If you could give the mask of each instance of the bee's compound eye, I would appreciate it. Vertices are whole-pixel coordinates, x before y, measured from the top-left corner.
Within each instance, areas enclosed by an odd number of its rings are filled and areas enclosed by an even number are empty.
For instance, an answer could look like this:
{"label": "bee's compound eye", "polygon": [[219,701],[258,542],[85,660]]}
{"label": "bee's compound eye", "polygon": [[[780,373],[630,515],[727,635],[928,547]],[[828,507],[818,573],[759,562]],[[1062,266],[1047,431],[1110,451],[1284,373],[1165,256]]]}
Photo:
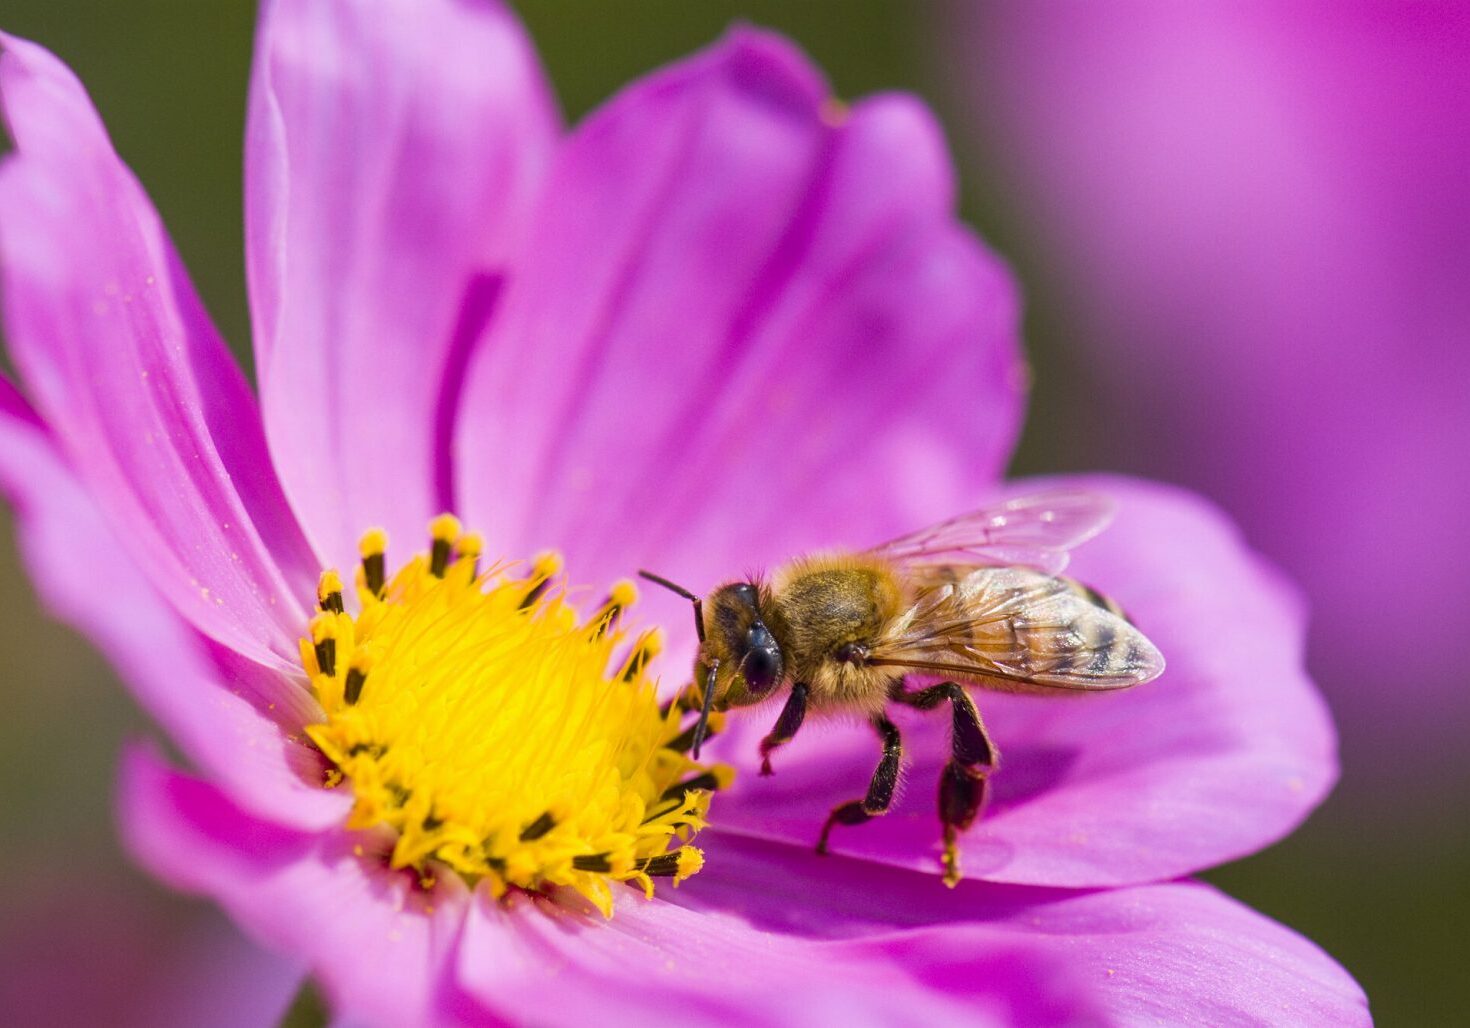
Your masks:
{"label": "bee's compound eye", "polygon": [[741,662],[741,672],[749,692],[756,696],[769,691],[778,683],[782,675],[782,660],[780,650],[768,629],[758,621],[747,633],[746,650]]}

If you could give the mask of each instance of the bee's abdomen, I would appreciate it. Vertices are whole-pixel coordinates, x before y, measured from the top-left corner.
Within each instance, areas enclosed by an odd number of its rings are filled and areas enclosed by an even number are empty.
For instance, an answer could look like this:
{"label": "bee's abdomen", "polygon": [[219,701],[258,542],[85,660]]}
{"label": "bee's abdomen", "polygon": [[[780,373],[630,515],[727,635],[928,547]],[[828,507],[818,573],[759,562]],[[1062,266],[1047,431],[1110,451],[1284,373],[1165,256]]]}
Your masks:
{"label": "bee's abdomen", "polygon": [[1133,622],[1121,605],[1114,599],[1075,579],[1064,576],[1058,576],[1058,580],[1064,583],[1071,592],[1090,603],[1132,624]]}

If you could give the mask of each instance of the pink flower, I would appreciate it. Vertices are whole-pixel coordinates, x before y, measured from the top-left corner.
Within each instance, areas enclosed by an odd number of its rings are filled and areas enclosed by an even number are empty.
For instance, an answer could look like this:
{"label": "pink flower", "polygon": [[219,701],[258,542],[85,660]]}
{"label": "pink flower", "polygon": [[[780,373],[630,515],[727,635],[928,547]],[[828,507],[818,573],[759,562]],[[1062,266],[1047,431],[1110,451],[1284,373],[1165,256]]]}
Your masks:
{"label": "pink flower", "polygon": [[[1057,295],[1095,398],[1078,430],[1104,427],[1094,458],[1159,473],[1222,498],[1260,544],[1302,583],[1313,601],[1310,657],[1358,746],[1459,754],[1468,698],[1458,632],[1424,632],[1425,612],[1444,625],[1470,622],[1470,590],[1464,589],[1470,480],[1458,473],[1470,417],[1470,220],[1470,130],[1463,101],[1470,86],[1470,6],[1454,3],[1190,3],[1132,0],[1125,4],[956,5],[955,53],[986,148]],[[1417,761],[1372,772],[1422,779]]]}
{"label": "pink flower", "polygon": [[[145,747],[126,756],[120,791],[124,831],[141,861],[176,887],[213,896],[254,937],[307,963],[341,1015],[370,1022],[628,1022],[1071,1023],[1171,1020],[1363,1023],[1367,1007],[1353,980],[1310,943],[1184,876],[1280,838],[1318,802],[1336,775],[1331,724],[1301,666],[1297,601],[1214,509],[1178,491],[1120,478],[1062,479],[1115,497],[1117,525],[1077,553],[1073,569],[1126,604],[1171,662],[1163,679],[1125,694],[1071,703],[982,698],[1006,761],[992,809],[965,841],[967,880],[953,891],[940,885],[933,803],[945,719],[904,722],[917,788],[878,824],[846,832],[828,859],[810,851],[826,809],[860,789],[877,758],[866,731],[803,733],[769,781],[751,775],[748,728],[716,742],[747,774],[714,801],[700,874],[649,899],[619,888],[610,920],[589,913],[571,890],[494,894],[495,869],[475,884],[438,862],[388,867],[410,831],[357,830],[365,783],[323,789],[334,771],[303,732],[335,717],[324,649],[334,618],[312,614],[321,568],[353,566],[358,534],[377,524],[402,541],[451,508],[508,556],[559,547],[575,579],[605,585],[645,564],[699,586],[812,547],[869,544],[1015,488],[998,483],[1023,404],[1014,290],[1004,267],[954,220],[949,160],[928,112],[902,95],[838,105],[807,61],[783,40],[747,29],[631,87],[564,136],[529,45],[507,13],[492,3],[415,0],[366,6],[284,0],[268,5],[260,29],[248,138],[247,237],[260,404],[210,326],[158,221],[70,72],[35,44],[0,36],[0,97],[18,146],[0,170],[5,326],[30,399],[0,387],[0,480],[17,508],[26,557],[48,602],[104,648],[195,770],[181,773]],[[651,596],[639,607],[674,631],[664,677],[682,682],[691,646],[686,607]],[[367,640],[367,608],[335,647]]]}

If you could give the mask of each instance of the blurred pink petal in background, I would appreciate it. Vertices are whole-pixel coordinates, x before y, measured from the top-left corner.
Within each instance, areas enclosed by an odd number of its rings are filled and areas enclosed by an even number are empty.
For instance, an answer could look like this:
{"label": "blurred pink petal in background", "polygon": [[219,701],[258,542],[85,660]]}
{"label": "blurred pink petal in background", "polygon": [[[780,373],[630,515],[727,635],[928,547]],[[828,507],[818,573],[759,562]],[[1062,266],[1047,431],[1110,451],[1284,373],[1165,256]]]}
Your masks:
{"label": "blurred pink petal in background", "polygon": [[1463,716],[1470,708],[1462,646],[1470,616],[1467,447],[1470,428],[1470,8],[1462,3],[1176,3],[1167,0],[953,5],[951,70],[965,86],[981,159],[998,174],[1051,295],[1064,306],[1067,328],[1094,395],[1070,422],[1097,462],[1190,484],[1217,498],[1242,520],[1249,537],[1302,581],[1313,609],[1310,658],[1353,743],[1462,747]]}

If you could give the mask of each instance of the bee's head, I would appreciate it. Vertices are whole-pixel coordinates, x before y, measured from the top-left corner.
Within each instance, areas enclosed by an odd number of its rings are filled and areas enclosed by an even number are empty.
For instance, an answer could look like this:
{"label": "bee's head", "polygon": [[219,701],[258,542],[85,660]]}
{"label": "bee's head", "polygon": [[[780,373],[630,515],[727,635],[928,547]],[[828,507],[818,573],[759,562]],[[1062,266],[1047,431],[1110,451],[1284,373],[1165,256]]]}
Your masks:
{"label": "bee's head", "polygon": [[[770,694],[784,679],[785,662],[779,645],[762,616],[762,605],[769,600],[769,592],[748,580],[723,585],[702,599],[683,587],[650,572],[642,571],[638,574],[692,601],[700,646],[694,667],[695,681],[704,696],[691,750],[697,760],[711,710],[752,705]],[[715,670],[711,687],[710,669]]]}
{"label": "bee's head", "polygon": [[721,586],[706,598],[702,607],[704,636],[696,671],[696,680],[703,682],[710,666],[717,662],[714,704],[717,709],[746,706],[763,700],[784,678],[784,661],[781,649],[762,616],[762,590],[754,583],[741,581]]}

